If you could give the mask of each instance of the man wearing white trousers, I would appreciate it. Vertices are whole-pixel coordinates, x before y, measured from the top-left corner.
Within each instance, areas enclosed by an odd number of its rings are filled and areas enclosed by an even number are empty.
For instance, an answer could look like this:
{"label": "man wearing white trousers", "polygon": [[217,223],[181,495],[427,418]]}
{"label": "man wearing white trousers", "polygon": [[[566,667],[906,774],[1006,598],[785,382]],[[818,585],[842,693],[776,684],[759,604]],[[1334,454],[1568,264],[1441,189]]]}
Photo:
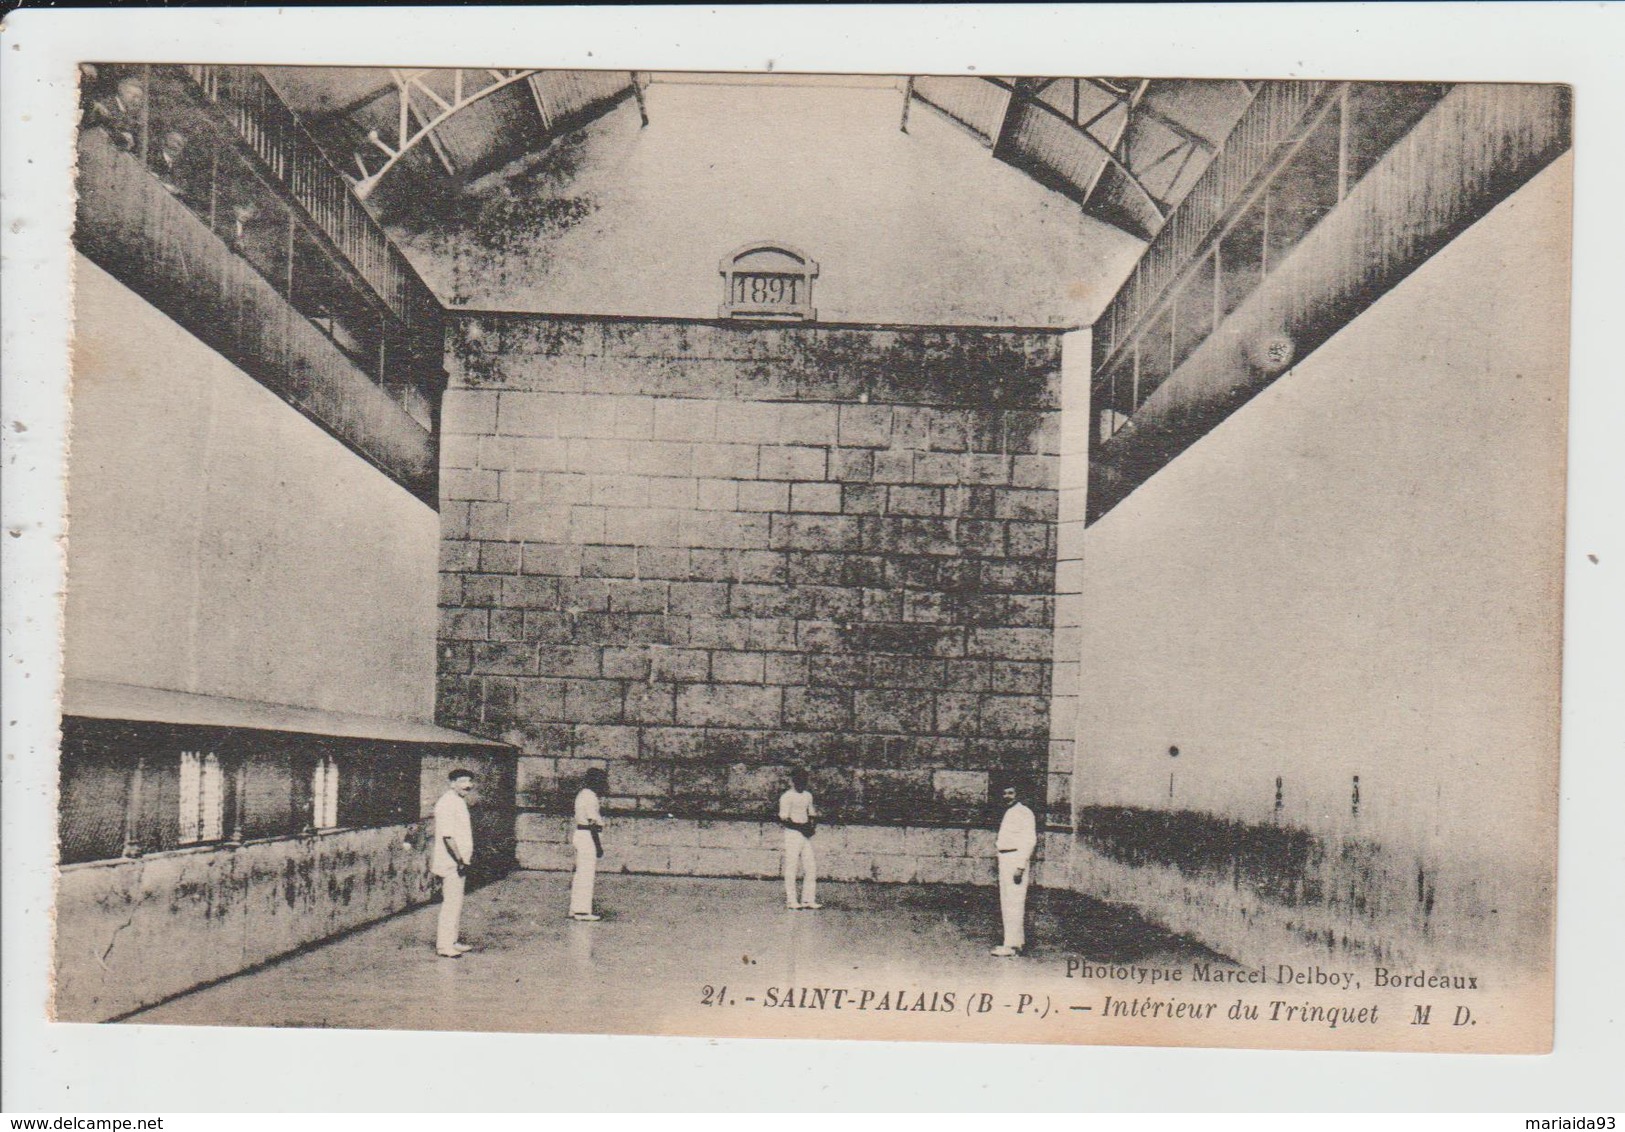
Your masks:
{"label": "man wearing white trousers", "polygon": [[442,879],[442,902],[438,919],[436,949],[441,958],[456,959],[473,948],[459,941],[461,916],[468,865],[472,862],[474,847],[470,814],[466,799],[474,784],[474,774],[459,767],[448,775],[449,789],[438,799],[434,808],[434,840],[431,856],[431,872]]}
{"label": "man wearing white trousers", "polygon": [[1019,955],[1025,947],[1025,909],[1030,880],[1030,862],[1037,843],[1035,817],[1032,811],[1018,800],[1018,791],[1013,785],[1003,789],[1003,800],[1007,808],[1001,822],[996,841],[1000,903],[1003,926],[1003,944],[990,950],[994,957],[1013,957]]}
{"label": "man wearing white trousers", "polygon": [[596,922],[602,918],[592,911],[597,862],[603,855],[601,835],[604,826],[600,808],[600,798],[608,789],[607,773],[600,768],[592,768],[583,776],[583,785],[575,799],[572,843],[575,854],[575,864],[570,897],[570,917],[576,921]]}
{"label": "man wearing white trousers", "polygon": [[[793,768],[790,773],[792,788],[783,793],[779,801],[779,820],[784,829],[784,877],[787,909],[820,909],[816,899],[816,862],[812,843],[817,815],[806,772],[800,768]],[[799,868],[803,873],[801,896],[798,901],[796,893],[796,876]]]}

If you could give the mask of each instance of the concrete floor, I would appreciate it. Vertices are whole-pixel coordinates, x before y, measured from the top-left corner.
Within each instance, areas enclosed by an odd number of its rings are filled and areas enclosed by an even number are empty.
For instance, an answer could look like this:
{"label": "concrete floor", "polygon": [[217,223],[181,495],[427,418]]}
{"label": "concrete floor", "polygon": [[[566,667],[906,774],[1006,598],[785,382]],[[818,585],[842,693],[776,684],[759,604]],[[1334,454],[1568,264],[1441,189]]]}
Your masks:
{"label": "concrete floor", "polygon": [[[1068,958],[1170,965],[1217,957],[1189,939],[1178,938],[1126,911],[1067,892],[1035,891],[1029,905],[1029,955],[1011,961],[988,956],[998,937],[996,893],[990,889],[845,883],[820,884],[821,911],[786,911],[779,881],[608,875],[598,881],[599,923],[575,923],[566,918],[568,875],[522,871],[468,895],[462,937],[477,949],[458,961],[439,960],[431,947],[438,905],[423,907],[130,1016],[131,1023],[738,1036],[924,1038],[947,1040],[1089,1041],[1084,1015],[1066,1010],[1071,998],[1087,1001],[1077,980],[1065,977]],[[769,994],[816,987],[845,989],[842,1008],[769,1008]],[[992,994],[990,1010],[966,1006]],[[864,991],[873,992],[861,1011],[854,1001]],[[1045,1026],[1030,1021],[1047,1004]]]}

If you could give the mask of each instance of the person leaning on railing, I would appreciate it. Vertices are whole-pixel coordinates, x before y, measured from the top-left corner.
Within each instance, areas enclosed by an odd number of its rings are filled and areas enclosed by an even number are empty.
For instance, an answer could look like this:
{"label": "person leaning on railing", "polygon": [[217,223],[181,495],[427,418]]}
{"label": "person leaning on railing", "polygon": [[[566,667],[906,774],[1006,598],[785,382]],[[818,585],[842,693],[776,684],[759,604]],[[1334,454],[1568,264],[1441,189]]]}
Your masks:
{"label": "person leaning on railing", "polygon": [[[99,96],[93,95],[86,106],[82,125],[84,129],[102,129],[117,147],[128,152],[136,152],[140,146],[147,100],[145,83],[133,76],[126,76],[115,80],[109,89]],[[87,85],[101,77],[93,65],[82,69]]]}

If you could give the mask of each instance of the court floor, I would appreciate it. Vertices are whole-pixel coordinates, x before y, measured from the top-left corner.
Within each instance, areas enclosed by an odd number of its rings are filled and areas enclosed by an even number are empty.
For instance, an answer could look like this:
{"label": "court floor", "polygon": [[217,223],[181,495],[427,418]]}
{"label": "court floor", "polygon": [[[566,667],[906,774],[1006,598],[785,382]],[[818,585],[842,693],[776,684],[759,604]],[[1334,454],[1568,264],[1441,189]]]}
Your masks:
{"label": "court floor", "polygon": [[[1169,965],[1221,958],[1120,908],[1064,891],[1035,890],[1029,905],[1029,953],[1020,959],[994,959],[987,950],[999,941],[997,893],[985,887],[821,883],[819,911],[786,911],[780,881],[609,875],[599,877],[597,924],[567,919],[569,876],[561,873],[518,872],[468,894],[462,937],[476,949],[457,961],[437,958],[432,945],[438,904],[417,909],[131,1015],[130,1023],[551,1032],[664,1033],[782,1036],[906,1036],[895,1028],[909,1012],[940,1012],[940,1024],[957,1019],[973,996],[993,992],[1011,1012],[1021,1004],[1013,995],[1054,996],[1056,1010],[1077,984],[1066,977],[1068,960]],[[933,1032],[946,1039],[962,1036],[939,1025]]]}

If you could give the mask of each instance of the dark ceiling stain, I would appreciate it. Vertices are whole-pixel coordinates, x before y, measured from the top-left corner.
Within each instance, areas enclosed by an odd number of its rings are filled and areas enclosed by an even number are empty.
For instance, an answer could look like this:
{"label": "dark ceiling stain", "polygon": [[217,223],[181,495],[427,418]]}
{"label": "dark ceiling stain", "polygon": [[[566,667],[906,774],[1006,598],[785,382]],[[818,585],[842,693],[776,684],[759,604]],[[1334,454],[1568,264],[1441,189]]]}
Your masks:
{"label": "dark ceiling stain", "polygon": [[587,132],[580,130],[561,136],[540,152],[528,154],[493,173],[463,186],[447,181],[417,195],[408,209],[403,201],[390,210],[390,234],[403,243],[425,268],[425,274],[447,282],[450,291],[441,297],[454,306],[488,299],[492,288],[508,286],[517,271],[532,276],[545,274],[551,255],[547,243],[597,212],[600,204],[590,195],[570,191],[586,158]]}
{"label": "dark ceiling stain", "polygon": [[465,239],[494,251],[510,251],[523,242],[523,236],[532,232],[549,235],[568,229],[598,207],[589,197],[569,194],[568,188],[578,174],[585,157],[586,131],[577,131],[560,138],[540,152],[524,156],[500,170],[463,187],[447,183],[444,190],[428,200],[421,194],[410,208],[390,217],[391,226],[408,238]]}

